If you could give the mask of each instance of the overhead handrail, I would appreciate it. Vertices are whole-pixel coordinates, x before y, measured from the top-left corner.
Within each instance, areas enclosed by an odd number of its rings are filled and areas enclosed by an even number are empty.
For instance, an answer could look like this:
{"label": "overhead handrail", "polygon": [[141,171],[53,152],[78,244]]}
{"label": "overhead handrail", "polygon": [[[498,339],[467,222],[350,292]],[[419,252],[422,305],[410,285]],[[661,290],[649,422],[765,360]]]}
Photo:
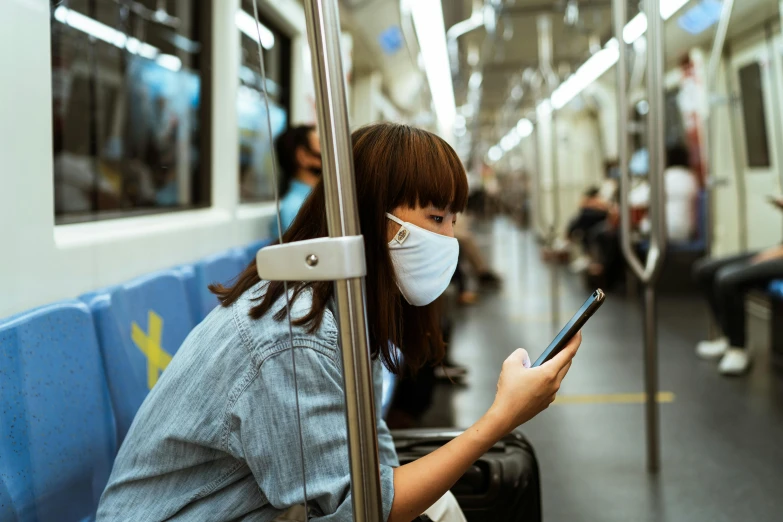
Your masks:
{"label": "overhead handrail", "polygon": [[651,224],[650,243],[647,258],[643,265],[632,246],[629,197],[630,181],[628,162],[628,112],[627,45],[623,39],[623,30],[627,21],[627,9],[626,0],[613,0],[613,25],[619,53],[617,66],[618,140],[618,155],[620,167],[621,246],[626,261],[645,287],[644,340],[644,374],[646,398],[645,405],[647,460],[648,471],[656,473],[660,466],[658,414],[658,371],[656,297],[655,286],[661,270],[666,250],[665,186],[663,176],[663,168],[665,163],[663,68],[663,20],[660,13],[660,0],[645,0],[644,5],[648,23],[648,37],[647,84],[649,111],[647,116],[650,196],[649,213]]}

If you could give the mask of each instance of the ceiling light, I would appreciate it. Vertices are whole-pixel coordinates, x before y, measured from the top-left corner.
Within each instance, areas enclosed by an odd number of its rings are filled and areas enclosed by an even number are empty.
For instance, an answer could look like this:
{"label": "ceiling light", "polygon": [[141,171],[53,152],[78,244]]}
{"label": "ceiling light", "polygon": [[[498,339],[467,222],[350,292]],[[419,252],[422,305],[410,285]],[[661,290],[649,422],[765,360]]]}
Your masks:
{"label": "ceiling light", "polygon": [[254,41],[258,42],[260,33],[260,42],[263,48],[268,50],[273,48],[275,43],[275,38],[271,30],[259,22],[257,24],[255,18],[242,9],[237,9],[235,16],[235,24],[240,31]]}
{"label": "ceiling light", "polygon": [[632,43],[640,37],[646,32],[648,25],[647,17],[644,13],[640,12],[632,19],[627,23],[623,30],[623,40],[628,44]]}
{"label": "ceiling light", "polygon": [[501,159],[503,155],[503,151],[497,146],[494,146],[490,148],[488,152],[488,156],[489,160],[493,162],[497,161]]}
{"label": "ceiling light", "polygon": [[516,132],[521,138],[525,138],[532,134],[534,127],[531,121],[527,117],[519,120],[516,126]]}
{"label": "ceiling light", "polygon": [[441,0],[417,0],[408,4],[421,51],[424,67],[441,133],[447,135],[451,132],[456,111],[456,106],[447,49],[446,37]]}
{"label": "ceiling light", "polygon": [[481,72],[475,72],[471,74],[469,81],[469,89],[478,89],[481,85],[483,80],[483,76]]}
{"label": "ceiling light", "polygon": [[577,71],[555,90],[551,98],[551,104],[554,109],[560,109],[582,92],[586,87],[598,79],[615,64],[616,64],[619,58],[619,49],[615,46],[609,46],[590,57]]}

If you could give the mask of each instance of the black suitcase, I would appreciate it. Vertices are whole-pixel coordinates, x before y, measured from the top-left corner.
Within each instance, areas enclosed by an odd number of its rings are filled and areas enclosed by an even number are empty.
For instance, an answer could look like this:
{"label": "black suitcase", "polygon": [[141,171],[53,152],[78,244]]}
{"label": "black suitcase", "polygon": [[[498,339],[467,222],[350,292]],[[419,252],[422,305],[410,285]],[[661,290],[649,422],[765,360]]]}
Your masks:
{"label": "black suitcase", "polygon": [[[472,465],[451,490],[457,499],[468,522],[540,522],[542,518],[539,467],[532,445],[518,429],[504,438]],[[433,451],[463,432],[456,430],[432,429],[413,429],[407,430],[391,431],[401,465],[411,462]]]}

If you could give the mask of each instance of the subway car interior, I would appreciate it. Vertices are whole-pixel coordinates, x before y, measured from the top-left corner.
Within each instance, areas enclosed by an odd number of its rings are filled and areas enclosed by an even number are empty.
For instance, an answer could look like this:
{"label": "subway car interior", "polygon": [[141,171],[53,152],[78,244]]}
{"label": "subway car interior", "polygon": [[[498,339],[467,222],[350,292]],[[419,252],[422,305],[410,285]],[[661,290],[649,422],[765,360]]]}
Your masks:
{"label": "subway car interior", "polygon": [[783,0],[0,0],[0,498],[0,522],[177,521],[763,522],[783,518]]}

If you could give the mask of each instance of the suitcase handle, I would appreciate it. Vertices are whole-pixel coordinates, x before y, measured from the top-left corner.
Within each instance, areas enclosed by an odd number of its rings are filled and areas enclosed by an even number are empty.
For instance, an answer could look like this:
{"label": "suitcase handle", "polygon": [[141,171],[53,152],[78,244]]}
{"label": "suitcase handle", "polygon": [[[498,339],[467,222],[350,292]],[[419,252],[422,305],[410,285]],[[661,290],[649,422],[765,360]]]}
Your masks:
{"label": "suitcase handle", "polygon": [[[417,447],[428,446],[439,446],[444,445],[463,433],[465,430],[425,429],[407,429],[405,430],[393,430],[390,432],[395,444],[396,451],[410,451]],[[493,445],[489,451],[503,451],[505,448],[505,443],[501,440]]]}

